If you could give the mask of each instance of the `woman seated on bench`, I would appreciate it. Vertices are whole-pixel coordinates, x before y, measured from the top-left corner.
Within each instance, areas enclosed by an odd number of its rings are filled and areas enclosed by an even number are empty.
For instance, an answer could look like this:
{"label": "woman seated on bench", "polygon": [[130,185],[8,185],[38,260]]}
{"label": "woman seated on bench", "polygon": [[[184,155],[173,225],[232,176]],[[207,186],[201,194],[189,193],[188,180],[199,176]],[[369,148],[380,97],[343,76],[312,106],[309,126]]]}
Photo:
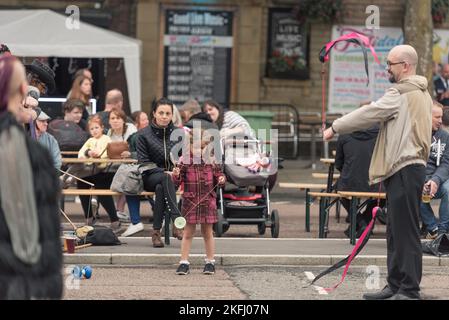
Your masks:
{"label": "woman seated on bench", "polygon": [[[153,232],[152,237],[153,247],[163,247],[164,245],[161,239],[161,228],[165,210],[167,210],[173,220],[180,215],[176,201],[176,190],[173,182],[171,178],[171,172],[173,168],[173,164],[170,159],[170,152],[177,141],[170,141],[170,136],[176,128],[172,122],[174,106],[172,102],[165,97],[155,102],[151,115],[152,119],[149,126],[139,131],[137,135],[137,155],[139,163],[148,164],[154,164],[154,168],[144,171],[142,175],[145,190],[155,192],[156,198],[154,207]],[[173,236],[181,240],[182,238],[182,231],[173,226]]]}

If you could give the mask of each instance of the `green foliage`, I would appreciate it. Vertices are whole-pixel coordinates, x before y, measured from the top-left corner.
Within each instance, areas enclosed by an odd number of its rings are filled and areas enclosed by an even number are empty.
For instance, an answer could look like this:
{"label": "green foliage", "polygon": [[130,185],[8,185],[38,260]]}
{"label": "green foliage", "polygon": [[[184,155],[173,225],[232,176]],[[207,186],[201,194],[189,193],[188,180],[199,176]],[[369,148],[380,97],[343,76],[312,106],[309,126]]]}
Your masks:
{"label": "green foliage", "polygon": [[301,55],[293,55],[291,56],[285,55],[278,50],[274,50],[272,56],[272,57],[269,61],[271,69],[276,72],[297,71],[306,68],[306,62],[305,58]]}
{"label": "green foliage", "polygon": [[447,14],[449,11],[449,0],[432,0],[432,14],[433,22],[437,24],[441,24],[442,23],[446,20]]}
{"label": "green foliage", "polygon": [[343,11],[342,0],[299,0],[299,4],[294,8],[294,12],[297,18],[300,22],[304,22],[308,19],[320,20],[323,22],[329,23],[339,19]]}

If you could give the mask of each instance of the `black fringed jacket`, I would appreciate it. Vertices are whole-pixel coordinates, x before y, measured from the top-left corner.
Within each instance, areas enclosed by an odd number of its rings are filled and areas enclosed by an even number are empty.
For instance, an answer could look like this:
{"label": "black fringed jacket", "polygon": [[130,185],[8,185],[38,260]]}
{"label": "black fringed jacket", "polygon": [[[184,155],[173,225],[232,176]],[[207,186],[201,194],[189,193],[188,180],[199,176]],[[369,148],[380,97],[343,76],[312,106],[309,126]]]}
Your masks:
{"label": "black fringed jacket", "polygon": [[[58,202],[60,191],[57,175],[48,152],[41,146],[27,135],[26,141],[31,163],[39,224],[39,239],[42,250],[40,260],[35,265],[26,265],[16,257],[12,249],[12,245],[3,210],[0,203],[0,300],[5,299],[58,299],[62,297],[63,289],[63,283],[62,268],[63,260],[60,236],[60,219]],[[12,126],[20,126],[10,113],[0,115],[0,133]]]}

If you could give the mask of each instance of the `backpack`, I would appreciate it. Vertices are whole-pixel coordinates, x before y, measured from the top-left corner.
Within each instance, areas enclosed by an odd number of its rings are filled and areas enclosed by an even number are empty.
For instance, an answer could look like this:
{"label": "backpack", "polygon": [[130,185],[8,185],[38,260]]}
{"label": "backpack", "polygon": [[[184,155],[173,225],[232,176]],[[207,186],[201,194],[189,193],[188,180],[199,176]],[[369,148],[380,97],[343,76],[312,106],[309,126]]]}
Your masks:
{"label": "backpack", "polygon": [[54,136],[58,143],[59,147],[61,151],[77,151],[81,149],[83,145],[89,138],[89,134],[85,131],[78,125],[75,122],[67,121],[61,119],[57,119],[49,123],[48,128],[48,133]]}
{"label": "backpack", "polygon": [[438,235],[436,239],[429,241],[423,242],[422,245],[422,249],[423,253],[426,253],[434,255],[439,257],[442,256],[449,256],[449,234],[445,233],[443,233]]}
{"label": "backpack", "polygon": [[93,245],[104,246],[119,245],[122,243],[121,242],[117,237],[113,231],[113,230],[107,227],[103,226],[94,226],[93,230],[89,231],[86,236],[84,240],[85,243],[90,243]]}

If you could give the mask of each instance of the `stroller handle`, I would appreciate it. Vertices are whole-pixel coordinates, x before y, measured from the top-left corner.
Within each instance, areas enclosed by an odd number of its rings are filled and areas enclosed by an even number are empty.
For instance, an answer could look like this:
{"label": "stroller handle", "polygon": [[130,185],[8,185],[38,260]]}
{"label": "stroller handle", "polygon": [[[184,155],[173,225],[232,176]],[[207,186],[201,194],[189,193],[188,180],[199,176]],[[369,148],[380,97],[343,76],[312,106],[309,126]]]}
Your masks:
{"label": "stroller handle", "polygon": [[267,144],[265,145],[271,144],[274,142],[270,140],[264,141],[266,140],[252,139],[242,139],[226,138],[222,138],[221,140],[224,145],[232,144],[237,143],[242,144],[247,143],[251,143],[251,142],[259,144]]}

